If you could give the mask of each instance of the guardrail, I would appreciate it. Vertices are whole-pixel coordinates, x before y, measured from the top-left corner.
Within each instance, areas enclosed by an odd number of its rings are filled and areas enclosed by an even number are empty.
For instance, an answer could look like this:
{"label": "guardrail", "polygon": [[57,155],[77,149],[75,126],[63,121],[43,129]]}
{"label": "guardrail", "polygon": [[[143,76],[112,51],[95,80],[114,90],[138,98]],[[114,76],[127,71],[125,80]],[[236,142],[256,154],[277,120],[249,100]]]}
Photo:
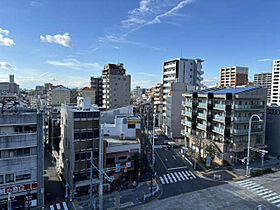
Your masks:
{"label": "guardrail", "polygon": [[159,186],[157,183],[156,188],[152,193],[151,193],[144,195],[144,201],[148,198],[154,196],[159,190]]}

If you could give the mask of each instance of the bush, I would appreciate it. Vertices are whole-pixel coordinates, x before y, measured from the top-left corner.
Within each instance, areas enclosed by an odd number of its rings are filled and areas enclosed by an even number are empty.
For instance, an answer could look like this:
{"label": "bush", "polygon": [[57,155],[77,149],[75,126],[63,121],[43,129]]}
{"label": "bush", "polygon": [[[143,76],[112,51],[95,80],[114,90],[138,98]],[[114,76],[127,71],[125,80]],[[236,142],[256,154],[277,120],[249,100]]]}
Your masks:
{"label": "bush", "polygon": [[251,176],[259,176],[265,174],[270,173],[274,170],[271,169],[273,168],[267,167],[263,169],[256,169],[251,172]]}
{"label": "bush", "polygon": [[264,168],[263,171],[264,175],[265,173],[269,173],[272,172],[272,168],[268,167]]}

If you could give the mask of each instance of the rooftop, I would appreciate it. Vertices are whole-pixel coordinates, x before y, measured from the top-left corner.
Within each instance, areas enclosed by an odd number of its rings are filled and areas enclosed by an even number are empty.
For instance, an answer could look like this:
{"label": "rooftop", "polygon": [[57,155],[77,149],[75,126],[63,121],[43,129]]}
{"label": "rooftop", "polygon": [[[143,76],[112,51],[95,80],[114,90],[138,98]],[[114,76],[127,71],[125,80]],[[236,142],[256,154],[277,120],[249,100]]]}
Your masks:
{"label": "rooftop", "polygon": [[222,88],[224,89],[218,88],[212,88],[201,91],[200,93],[209,93],[220,94],[224,94],[228,93],[237,94],[250,91],[262,88],[263,87],[259,87],[247,86],[249,87],[244,87],[228,88]]}

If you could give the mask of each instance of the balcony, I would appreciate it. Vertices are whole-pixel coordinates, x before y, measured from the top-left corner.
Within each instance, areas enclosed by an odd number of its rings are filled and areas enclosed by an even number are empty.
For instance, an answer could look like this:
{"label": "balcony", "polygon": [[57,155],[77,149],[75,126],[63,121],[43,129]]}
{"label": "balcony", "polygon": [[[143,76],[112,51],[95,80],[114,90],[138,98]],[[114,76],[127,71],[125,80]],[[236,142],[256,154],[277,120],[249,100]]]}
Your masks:
{"label": "balcony", "polygon": [[216,115],[214,117],[215,121],[216,120],[224,122],[225,121],[225,117],[224,116]]}
{"label": "balcony", "polygon": [[206,119],[206,114],[200,113],[198,113],[198,117],[205,119]]}
{"label": "balcony", "polygon": [[248,123],[250,118],[251,117],[235,117],[233,118],[234,122],[244,122]]}
{"label": "balcony", "polygon": [[192,124],[191,121],[185,120],[183,120],[181,121],[183,125],[187,125],[187,126],[191,127]]}
{"label": "balcony", "polygon": [[192,107],[192,102],[183,102],[182,104],[183,106],[187,106]]}
{"label": "balcony", "polygon": [[223,128],[215,127],[214,125],[213,130],[223,135],[224,133],[224,129]]}
{"label": "balcony", "polygon": [[202,129],[206,130],[206,128],[207,126],[203,124],[199,123],[197,123],[197,127]]}
{"label": "balcony", "polygon": [[207,104],[205,103],[200,102],[199,104],[198,102],[198,106],[201,107],[206,108],[207,106]]}
{"label": "balcony", "polygon": [[250,109],[248,110],[255,109],[264,109],[264,105],[235,105],[235,109],[240,110],[247,110]]}
{"label": "balcony", "polygon": [[216,104],[215,103],[214,108],[219,109],[223,109],[224,110],[226,106],[224,105],[226,104]]}
{"label": "balcony", "polygon": [[243,130],[239,129],[234,129],[233,132],[233,134],[237,135],[248,134],[248,129],[241,129]]}
{"label": "balcony", "polygon": [[192,117],[192,112],[188,111],[182,110],[181,114],[184,115],[191,117]]}

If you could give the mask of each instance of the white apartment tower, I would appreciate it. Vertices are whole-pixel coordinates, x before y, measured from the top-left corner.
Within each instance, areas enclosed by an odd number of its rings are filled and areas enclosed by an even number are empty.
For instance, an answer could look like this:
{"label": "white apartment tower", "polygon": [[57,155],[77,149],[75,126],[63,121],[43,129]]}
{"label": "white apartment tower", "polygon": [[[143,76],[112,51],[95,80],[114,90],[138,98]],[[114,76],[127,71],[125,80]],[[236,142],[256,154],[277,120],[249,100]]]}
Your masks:
{"label": "white apartment tower", "polygon": [[190,59],[178,58],[176,59],[175,59],[164,62],[163,73],[163,113],[165,113],[166,109],[166,99],[169,94],[170,96],[171,88],[171,84],[176,82],[185,83],[187,87],[187,90],[199,90],[202,86],[201,82],[203,78],[202,77],[203,73],[202,68],[202,64],[203,60],[199,59]]}
{"label": "white apartment tower", "polygon": [[271,94],[271,104],[277,104],[279,107],[280,103],[280,87],[279,83],[280,69],[280,59],[278,60],[274,60],[273,63],[272,81]]}
{"label": "white apartment tower", "polygon": [[102,72],[103,94],[103,108],[108,109],[113,109],[122,107],[130,105],[130,95],[131,81],[131,77],[130,75],[126,75],[126,71],[123,66],[124,65],[120,63],[118,64],[108,64],[104,65],[104,68]]}
{"label": "white apartment tower", "polygon": [[254,84],[255,86],[259,86],[267,88],[267,103],[270,104],[271,98],[271,89],[272,77],[272,73],[268,72],[269,73],[264,73],[254,74]]}

